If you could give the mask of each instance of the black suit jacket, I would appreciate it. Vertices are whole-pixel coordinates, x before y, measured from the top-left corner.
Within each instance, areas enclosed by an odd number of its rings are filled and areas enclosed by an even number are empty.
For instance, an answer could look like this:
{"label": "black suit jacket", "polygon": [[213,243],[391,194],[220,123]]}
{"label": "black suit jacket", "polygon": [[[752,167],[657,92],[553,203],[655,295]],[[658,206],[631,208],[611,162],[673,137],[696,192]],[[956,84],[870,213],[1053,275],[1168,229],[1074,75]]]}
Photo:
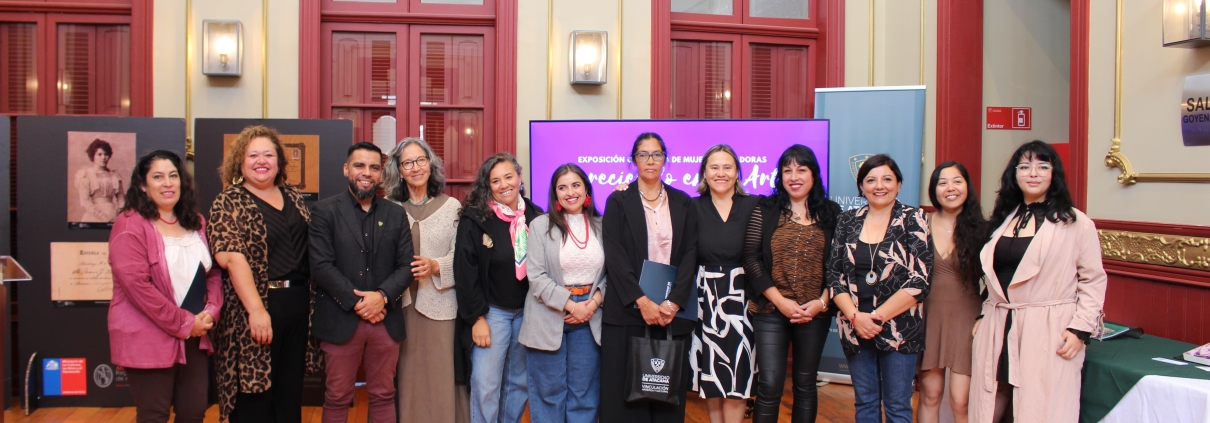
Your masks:
{"label": "black suit jacket", "polygon": [[[372,240],[375,245],[365,246],[356,203],[347,191],[335,196],[319,201],[312,209],[310,228],[310,260],[312,280],[318,284],[312,321],[312,334],[322,340],[335,343],[345,343],[353,334],[361,317],[356,315],[354,307],[361,298],[353,290],[372,292],[380,289],[384,291],[388,300],[384,325],[393,339],[400,341],[405,339],[404,311],[399,306],[404,292],[413,281],[410,264],[413,260],[413,250],[410,230],[404,208],[382,198],[374,198],[375,207]],[[364,248],[373,249],[372,263],[366,263]],[[367,284],[359,274],[369,268],[372,276]]]}
{"label": "black suit jacket", "polygon": [[[611,193],[607,201],[603,222],[603,237],[606,269],[609,276],[609,285],[605,297],[603,322],[607,324],[646,326],[641,313],[633,303],[645,295],[638,283],[643,263],[648,257],[646,218],[636,180],[624,191]],[[665,184],[673,232],[672,251],[669,264],[678,268],[676,280],[668,298],[682,309],[686,307],[692,290],[696,289],[694,279],[696,274],[697,218],[689,195]],[[671,325],[673,334],[679,335],[692,332],[695,322],[676,317]]]}

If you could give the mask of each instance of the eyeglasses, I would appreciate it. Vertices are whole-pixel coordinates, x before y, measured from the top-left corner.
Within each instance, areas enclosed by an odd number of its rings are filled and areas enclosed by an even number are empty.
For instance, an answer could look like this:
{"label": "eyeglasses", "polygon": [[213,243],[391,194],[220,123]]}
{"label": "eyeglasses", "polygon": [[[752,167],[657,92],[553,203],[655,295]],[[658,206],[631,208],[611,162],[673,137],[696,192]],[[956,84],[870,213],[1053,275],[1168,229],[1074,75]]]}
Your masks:
{"label": "eyeglasses", "polygon": [[664,161],[666,157],[665,153],[661,152],[648,153],[646,152],[640,152],[635,155],[636,162],[647,162],[651,161],[660,162]]}
{"label": "eyeglasses", "polygon": [[1038,174],[1050,174],[1054,167],[1049,163],[1040,163],[1036,165],[1032,165],[1028,163],[1021,163],[1016,168],[1017,174],[1031,174],[1034,170]]}
{"label": "eyeglasses", "polygon": [[405,170],[409,170],[413,168],[413,166],[419,166],[424,167],[428,165],[429,161],[428,157],[421,157],[414,160],[400,162],[400,167]]}

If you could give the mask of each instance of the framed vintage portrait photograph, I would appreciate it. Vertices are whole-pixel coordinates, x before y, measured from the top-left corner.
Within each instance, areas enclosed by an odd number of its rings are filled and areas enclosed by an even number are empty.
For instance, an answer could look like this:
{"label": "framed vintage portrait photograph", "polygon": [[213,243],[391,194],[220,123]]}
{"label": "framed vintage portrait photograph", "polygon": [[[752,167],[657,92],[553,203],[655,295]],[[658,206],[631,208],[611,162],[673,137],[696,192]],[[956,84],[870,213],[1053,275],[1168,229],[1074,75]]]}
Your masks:
{"label": "framed vintage portrait photograph", "polygon": [[66,158],[68,182],[67,190],[67,218],[70,229],[108,229],[123,206],[125,193],[136,156],[136,133],[88,132],[68,132]]}

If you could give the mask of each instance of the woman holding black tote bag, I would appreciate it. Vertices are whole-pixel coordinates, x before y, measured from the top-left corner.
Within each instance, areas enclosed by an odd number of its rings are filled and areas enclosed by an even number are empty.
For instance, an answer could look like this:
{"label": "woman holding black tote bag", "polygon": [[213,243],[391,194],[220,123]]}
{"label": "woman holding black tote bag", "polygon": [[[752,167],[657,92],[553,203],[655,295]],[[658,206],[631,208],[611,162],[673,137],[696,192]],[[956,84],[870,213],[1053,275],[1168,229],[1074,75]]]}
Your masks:
{"label": "woman holding black tote bag", "polygon": [[[638,170],[638,180],[630,184],[626,190],[612,193],[607,200],[603,229],[606,269],[610,277],[605,299],[601,339],[601,380],[600,423],[684,422],[685,405],[648,401],[627,402],[626,381],[631,358],[628,352],[630,340],[649,336],[654,339],[664,339],[668,336],[686,343],[694,329],[694,322],[673,316],[689,302],[696,265],[697,221],[688,195],[660,182],[667,155],[665,144],[658,134],[644,133],[635,140],[630,156]],[[638,283],[644,259],[678,267],[673,289],[662,304],[646,297]],[[669,377],[681,379],[682,386],[688,386],[690,374],[687,366],[681,366],[680,372]]]}

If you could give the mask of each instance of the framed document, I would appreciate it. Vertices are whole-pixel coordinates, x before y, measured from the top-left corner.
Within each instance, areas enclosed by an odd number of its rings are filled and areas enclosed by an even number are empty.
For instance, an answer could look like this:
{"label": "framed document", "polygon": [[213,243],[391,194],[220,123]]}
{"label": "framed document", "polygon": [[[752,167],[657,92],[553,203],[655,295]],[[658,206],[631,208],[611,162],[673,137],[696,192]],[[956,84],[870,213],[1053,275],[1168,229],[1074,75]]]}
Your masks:
{"label": "framed document", "polygon": [[107,302],[112,299],[113,289],[113,281],[108,259],[108,242],[51,242],[51,300],[58,305],[73,305],[77,302]]}

